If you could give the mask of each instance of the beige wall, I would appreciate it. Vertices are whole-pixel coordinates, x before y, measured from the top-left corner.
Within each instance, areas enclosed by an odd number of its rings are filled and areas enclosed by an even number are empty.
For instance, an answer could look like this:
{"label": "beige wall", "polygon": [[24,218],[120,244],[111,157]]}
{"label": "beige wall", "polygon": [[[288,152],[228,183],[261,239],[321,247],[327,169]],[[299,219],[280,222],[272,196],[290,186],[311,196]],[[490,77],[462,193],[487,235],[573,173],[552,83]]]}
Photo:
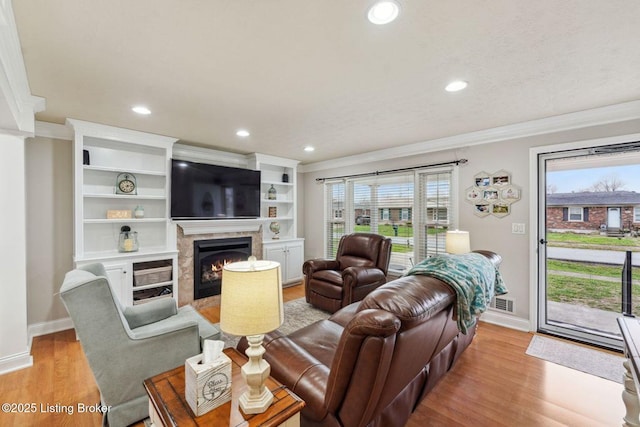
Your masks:
{"label": "beige wall", "polygon": [[[530,247],[530,231],[535,233],[536,225],[530,223],[530,191],[536,191],[536,184],[529,182],[530,147],[539,146],[636,133],[640,132],[640,120],[612,125],[586,128],[574,131],[468,147],[456,150],[441,151],[408,158],[402,158],[318,172],[305,173],[303,202],[304,206],[305,258],[323,257],[324,240],[323,213],[323,185],[315,182],[316,177],[329,177],[428,164],[464,158],[469,159],[468,163],[459,167],[459,228],[470,232],[472,249],[488,249],[501,254],[504,260],[501,270],[510,292],[508,296],[516,300],[516,317],[529,320],[530,286],[529,262],[532,257],[536,257],[536,247]],[[481,218],[474,215],[470,205],[463,200],[464,190],[473,184],[473,176],[482,171],[492,173],[502,169],[509,171],[515,184],[524,189],[521,200],[512,205],[512,214],[502,218],[491,216]],[[511,223],[526,223],[526,234],[511,234]]]}
{"label": "beige wall", "polygon": [[57,295],[65,273],[73,267],[72,255],[73,237],[73,189],[72,142],[68,141],[37,137],[28,139],[26,143],[26,172],[27,238],[27,307],[28,324],[32,325],[68,317],[66,311]]}

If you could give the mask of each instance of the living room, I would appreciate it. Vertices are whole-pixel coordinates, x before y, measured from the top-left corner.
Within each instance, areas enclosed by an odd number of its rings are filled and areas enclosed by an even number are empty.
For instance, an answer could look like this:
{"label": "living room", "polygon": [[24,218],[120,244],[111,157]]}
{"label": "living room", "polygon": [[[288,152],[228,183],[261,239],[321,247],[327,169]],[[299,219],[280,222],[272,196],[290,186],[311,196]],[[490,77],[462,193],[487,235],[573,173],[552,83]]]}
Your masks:
{"label": "living room", "polygon": [[[524,45],[502,46],[515,57],[505,60],[486,60],[495,53],[486,45],[473,64],[478,71],[488,62],[497,62],[513,76],[525,72],[526,77],[503,84],[492,70],[474,78],[471,71],[450,70],[470,80],[467,92],[447,93],[441,88],[453,75],[438,75],[433,82],[401,93],[425,91],[407,106],[394,94],[376,113],[363,118],[348,112],[369,109],[376,97],[362,89],[323,101],[336,110],[331,115],[306,118],[292,114],[299,109],[314,110],[300,99],[297,104],[283,104],[294,93],[307,93],[307,86],[291,87],[272,108],[295,116],[298,122],[313,121],[306,132],[333,127],[335,132],[318,137],[315,154],[303,153],[298,141],[316,139],[299,135],[283,142],[277,150],[263,150],[268,141],[254,130],[247,145],[234,136],[196,136],[194,116],[202,116],[206,123],[209,114],[194,109],[176,119],[182,123],[168,131],[173,115],[166,113],[156,123],[137,117],[119,118],[121,113],[91,117],[89,102],[75,100],[75,107],[51,122],[38,118],[56,107],[56,94],[46,95],[34,90],[31,72],[38,59],[32,57],[30,40],[18,23],[4,38],[18,44],[1,53],[5,79],[13,89],[3,89],[2,161],[5,200],[11,201],[1,215],[8,225],[3,232],[2,260],[4,300],[0,312],[2,339],[0,364],[8,370],[28,363],[31,339],[68,327],[68,315],[57,294],[66,272],[73,268],[73,193],[72,132],[63,122],[68,117],[180,138],[200,147],[215,140],[213,150],[244,154],[256,152],[301,160],[296,179],[298,183],[298,237],[304,238],[305,259],[325,257],[326,236],[320,225],[325,223],[324,186],[316,179],[415,167],[468,158],[468,163],[457,167],[458,228],[469,231],[472,249],[489,249],[503,256],[501,271],[515,305],[514,313],[489,312],[485,320],[522,331],[535,331],[537,318],[537,153],[632,141],[640,131],[640,89],[635,78],[640,59],[631,42],[638,34],[631,17],[638,14],[636,2],[623,2],[618,6],[546,3],[535,7],[497,2],[477,12],[483,25],[477,31],[487,31],[488,15],[500,15],[513,24],[526,22],[529,16],[543,15],[535,33]],[[463,198],[464,192],[481,172],[491,173],[507,170],[513,183],[522,189],[522,196],[506,217],[477,216]],[[400,55],[391,64],[408,62],[407,70],[397,69],[385,60],[382,64],[359,58],[367,70],[382,66],[377,81],[416,74],[427,76],[436,69],[412,63],[409,55]],[[2,11],[5,22],[14,22],[13,13],[23,16],[42,6],[42,19],[54,19],[43,5],[5,2]],[[222,103],[237,114],[253,105],[266,116],[270,113],[267,102],[259,108],[247,94],[243,103],[230,97]],[[349,70],[332,68],[333,72],[312,82],[322,90],[326,82]],[[511,38],[502,26],[501,32],[485,43],[504,44]],[[436,98],[443,113],[431,111],[424,98]],[[180,96],[183,81],[168,89],[167,98]],[[349,133],[359,126],[371,126],[370,133],[357,137]],[[507,111],[522,108],[528,103],[538,108],[516,116]],[[555,38],[566,41],[549,53],[546,44]],[[92,13],[90,7],[77,4],[76,17]],[[407,119],[406,112],[413,108],[429,112]],[[252,71],[261,66],[240,61],[239,68]],[[525,224],[524,234],[512,233],[512,224]],[[342,104],[359,94],[358,106]],[[163,50],[157,46],[147,52],[161,57]],[[411,6],[407,4],[400,17],[410,17]],[[44,68],[40,73],[55,76],[59,71]],[[418,8],[427,18],[431,13],[425,5]],[[412,128],[419,120],[428,123],[420,129]],[[90,97],[100,99],[100,91],[88,92]],[[375,137],[384,130],[395,137]],[[28,58],[20,76],[22,55]],[[319,58],[311,57],[308,66],[315,66]],[[127,84],[146,86],[143,79]],[[483,95],[472,91],[483,84]],[[392,51],[400,39],[386,45]],[[380,33],[369,35],[379,44]],[[295,61],[287,62],[295,75]],[[302,58],[305,51],[290,49]],[[44,96],[45,100],[32,99],[31,95]],[[232,121],[231,115],[215,120]],[[288,28],[297,28],[287,17]],[[276,132],[263,124],[264,132]],[[56,55],[67,56],[63,47]],[[444,44],[446,36],[435,38]],[[547,86],[532,85],[539,80]],[[148,91],[160,90],[150,84]],[[475,44],[464,50],[479,49]],[[270,59],[266,54],[258,63]],[[341,148],[340,155],[331,154]]]}

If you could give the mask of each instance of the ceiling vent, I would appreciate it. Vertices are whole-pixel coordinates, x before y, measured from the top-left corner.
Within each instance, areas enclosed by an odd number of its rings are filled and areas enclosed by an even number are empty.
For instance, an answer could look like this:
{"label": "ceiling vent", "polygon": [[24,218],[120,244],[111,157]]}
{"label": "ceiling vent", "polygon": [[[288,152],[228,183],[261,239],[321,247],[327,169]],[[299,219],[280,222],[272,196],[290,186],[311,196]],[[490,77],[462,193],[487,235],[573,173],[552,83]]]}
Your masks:
{"label": "ceiling vent", "polygon": [[490,307],[495,310],[505,312],[511,314],[515,314],[515,300],[510,298],[502,297],[495,297],[491,303]]}

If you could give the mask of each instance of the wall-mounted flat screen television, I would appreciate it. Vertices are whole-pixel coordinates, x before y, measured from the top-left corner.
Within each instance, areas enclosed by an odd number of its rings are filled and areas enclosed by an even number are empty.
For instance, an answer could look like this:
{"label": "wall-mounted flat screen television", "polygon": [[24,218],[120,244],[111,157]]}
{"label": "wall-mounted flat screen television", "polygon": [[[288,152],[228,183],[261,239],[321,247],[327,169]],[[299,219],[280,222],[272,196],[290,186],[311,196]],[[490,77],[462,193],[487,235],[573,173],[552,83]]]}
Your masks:
{"label": "wall-mounted flat screen television", "polygon": [[172,159],[171,188],[171,217],[175,219],[219,219],[242,218],[255,218],[260,216],[260,171],[192,162]]}

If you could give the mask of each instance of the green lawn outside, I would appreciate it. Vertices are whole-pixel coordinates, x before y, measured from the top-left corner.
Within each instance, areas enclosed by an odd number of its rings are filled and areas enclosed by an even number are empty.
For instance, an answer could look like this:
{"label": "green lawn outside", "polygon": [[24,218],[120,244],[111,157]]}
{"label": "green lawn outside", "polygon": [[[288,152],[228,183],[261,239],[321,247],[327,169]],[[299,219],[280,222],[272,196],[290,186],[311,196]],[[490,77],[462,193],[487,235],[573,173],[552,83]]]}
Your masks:
{"label": "green lawn outside", "polygon": [[598,235],[574,233],[559,233],[547,233],[546,239],[552,247],[554,243],[565,244],[572,244],[572,247],[583,247],[587,248],[596,246],[600,249],[604,249],[608,246],[612,247],[612,250],[617,250],[614,248],[625,247],[636,247],[640,251],[640,238],[630,237],[617,238]]}
{"label": "green lawn outside", "polygon": [[[605,281],[564,276],[550,274],[547,277],[547,296],[548,300],[599,309],[614,312],[621,313],[621,285],[617,282],[609,282]],[[632,299],[632,303],[635,315],[640,315],[640,287],[634,285],[634,293]]]}
{"label": "green lawn outside", "polygon": [[[617,278],[621,278],[621,267],[615,266],[607,266],[598,264],[553,260],[547,260],[547,269],[550,270],[587,274],[594,276],[601,276]],[[640,280],[640,273],[639,269],[632,269],[632,276],[634,280]]]}

